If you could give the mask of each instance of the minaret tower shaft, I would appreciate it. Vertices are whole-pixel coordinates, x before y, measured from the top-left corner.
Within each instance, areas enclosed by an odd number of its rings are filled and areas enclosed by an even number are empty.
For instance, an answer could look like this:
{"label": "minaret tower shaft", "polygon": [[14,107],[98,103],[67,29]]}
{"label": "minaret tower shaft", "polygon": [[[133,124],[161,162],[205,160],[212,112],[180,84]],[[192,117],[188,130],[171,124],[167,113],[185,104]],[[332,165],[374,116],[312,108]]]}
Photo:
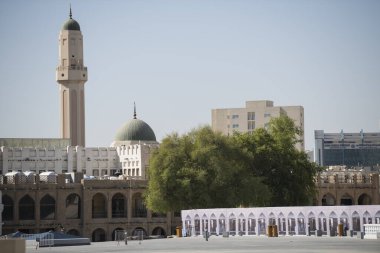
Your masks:
{"label": "minaret tower shaft", "polygon": [[59,84],[60,100],[61,138],[67,138],[71,139],[71,145],[76,146],[85,146],[85,92],[84,85],[87,80],[87,69],[84,65],[83,56],[83,37],[80,28],[79,23],[72,18],[71,6],[70,11],[69,20],[64,23],[59,35],[59,64],[56,70],[56,79]]}

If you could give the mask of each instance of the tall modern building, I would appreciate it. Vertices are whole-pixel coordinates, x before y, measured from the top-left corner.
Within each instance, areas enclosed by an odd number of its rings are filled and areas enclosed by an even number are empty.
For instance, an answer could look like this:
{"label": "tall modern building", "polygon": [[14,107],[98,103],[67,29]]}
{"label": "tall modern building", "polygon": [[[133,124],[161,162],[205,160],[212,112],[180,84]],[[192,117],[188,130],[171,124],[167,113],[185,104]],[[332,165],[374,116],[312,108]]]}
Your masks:
{"label": "tall modern building", "polygon": [[[296,125],[301,128],[302,132],[304,131],[304,108],[301,106],[274,106],[273,101],[264,100],[262,101],[246,101],[246,105],[245,108],[237,108],[215,109],[212,110],[212,127],[214,131],[219,131],[227,135],[231,134],[235,131],[244,132],[251,132],[257,128],[266,128],[271,118],[280,116],[281,115],[286,115],[292,119],[293,119]],[[304,135],[300,136],[300,141],[296,147],[300,150],[304,151]]]}
{"label": "tall modern building", "polygon": [[84,65],[83,56],[83,37],[81,32],[79,23],[72,18],[71,8],[69,19],[64,24],[60,32],[59,39],[59,64],[56,70],[56,79],[60,86],[60,107],[61,129],[61,138],[66,138],[71,139],[71,144],[74,146],[85,146],[85,116],[84,85],[87,80],[87,69]]}
{"label": "tall modern building", "polygon": [[362,131],[358,133],[344,133],[343,130],[339,133],[326,133],[322,130],[315,130],[315,162],[322,166],[344,165],[349,167],[362,166],[380,166],[380,133],[365,133]]}

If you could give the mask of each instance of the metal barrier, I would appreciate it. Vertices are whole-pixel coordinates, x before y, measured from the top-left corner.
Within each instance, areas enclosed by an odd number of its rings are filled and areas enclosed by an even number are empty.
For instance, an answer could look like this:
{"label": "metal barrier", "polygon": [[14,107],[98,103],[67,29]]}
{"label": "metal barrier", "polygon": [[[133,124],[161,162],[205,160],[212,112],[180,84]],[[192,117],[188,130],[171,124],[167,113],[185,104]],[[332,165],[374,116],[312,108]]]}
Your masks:
{"label": "metal barrier", "polygon": [[26,240],[26,243],[27,247],[30,245],[36,248],[36,249],[40,247],[49,247],[54,246],[54,235],[51,233],[42,233],[40,234],[22,234],[21,237],[22,238]]}

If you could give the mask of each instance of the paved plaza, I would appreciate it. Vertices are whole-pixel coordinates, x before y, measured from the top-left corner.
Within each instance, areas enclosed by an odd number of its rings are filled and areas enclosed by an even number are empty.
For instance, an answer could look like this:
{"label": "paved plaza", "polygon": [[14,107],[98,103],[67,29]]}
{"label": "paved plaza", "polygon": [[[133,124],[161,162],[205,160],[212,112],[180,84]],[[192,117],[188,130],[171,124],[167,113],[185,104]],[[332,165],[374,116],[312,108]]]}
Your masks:
{"label": "paved plaza", "polygon": [[317,237],[293,236],[272,238],[264,237],[248,236],[238,237],[238,236],[226,238],[213,236],[207,241],[201,237],[177,238],[145,240],[141,242],[137,241],[128,241],[128,246],[122,242],[118,245],[115,241],[93,243],[86,246],[71,246],[63,247],[41,248],[37,249],[27,248],[27,253],[35,252],[63,253],[67,252],[86,253],[98,253],[137,252],[141,253],[152,252],[164,252],[168,253],[181,252],[215,252],[219,253],[236,252],[283,252],[287,253],[300,252],[326,253],[339,252],[349,253],[354,252],[359,252],[363,253],[370,252],[380,253],[380,240],[364,240],[356,238],[346,237]]}

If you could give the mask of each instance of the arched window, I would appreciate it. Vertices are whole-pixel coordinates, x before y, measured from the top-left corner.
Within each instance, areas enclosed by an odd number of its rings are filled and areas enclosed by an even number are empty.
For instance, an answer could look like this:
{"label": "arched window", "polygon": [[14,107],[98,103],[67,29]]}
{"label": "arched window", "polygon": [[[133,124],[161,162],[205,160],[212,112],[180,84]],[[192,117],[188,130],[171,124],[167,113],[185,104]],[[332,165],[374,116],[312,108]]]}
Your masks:
{"label": "arched window", "polygon": [[24,197],[20,199],[19,204],[19,219],[22,220],[34,220],[35,218],[35,203],[33,199],[28,195],[25,195]]}
{"label": "arched window", "polygon": [[336,205],[335,198],[329,193],[328,193],[324,195],[322,199],[322,206],[332,206]]}
{"label": "arched window", "polygon": [[358,205],[371,205],[371,200],[370,196],[366,194],[363,194],[359,196],[358,201]]}
{"label": "arched window", "polygon": [[138,227],[134,229],[132,233],[132,236],[138,236],[143,238],[148,235],[147,234],[147,233],[145,229],[141,227]]}
{"label": "arched window", "polygon": [[55,218],[55,200],[49,195],[45,195],[40,201],[40,219],[45,220],[54,220]]}
{"label": "arched window", "polygon": [[78,194],[72,193],[74,194],[70,194],[66,199],[66,208],[65,217],[68,219],[79,219],[81,216],[81,203],[80,198]]}
{"label": "arched window", "polygon": [[80,236],[80,234],[78,230],[74,229],[69,229],[71,230],[68,230],[67,234],[76,236]]}
{"label": "arched window", "polygon": [[4,195],[2,199],[2,200],[4,207],[2,214],[2,220],[5,221],[9,221],[13,220],[13,213],[14,205],[13,201],[9,196],[5,195]]}
{"label": "arched window", "polygon": [[107,204],[106,199],[104,195],[100,193],[96,193],[98,194],[95,194],[92,200],[92,218],[106,218],[107,216]]}
{"label": "arched window", "polygon": [[118,218],[127,217],[127,212],[126,203],[127,203],[124,197],[121,193],[118,193],[114,195],[112,199],[112,218]]}
{"label": "arched window", "polygon": [[166,237],[166,233],[164,229],[161,227],[157,227],[153,229],[152,234],[153,235],[157,236]]}
{"label": "arched window", "polygon": [[345,194],[342,196],[340,201],[340,205],[353,205],[353,200],[351,196],[346,193],[347,194]]}
{"label": "arched window", "polygon": [[147,217],[147,210],[145,204],[141,195],[141,193],[136,193],[133,197],[133,217]]}
{"label": "arched window", "polygon": [[106,240],[106,235],[104,229],[99,228],[95,230],[94,230],[92,234],[92,242],[101,242]]}
{"label": "arched window", "polygon": [[126,231],[123,229],[119,227],[119,228],[114,229],[112,233],[112,237],[111,240],[114,241],[120,241],[125,239],[125,235]]}

